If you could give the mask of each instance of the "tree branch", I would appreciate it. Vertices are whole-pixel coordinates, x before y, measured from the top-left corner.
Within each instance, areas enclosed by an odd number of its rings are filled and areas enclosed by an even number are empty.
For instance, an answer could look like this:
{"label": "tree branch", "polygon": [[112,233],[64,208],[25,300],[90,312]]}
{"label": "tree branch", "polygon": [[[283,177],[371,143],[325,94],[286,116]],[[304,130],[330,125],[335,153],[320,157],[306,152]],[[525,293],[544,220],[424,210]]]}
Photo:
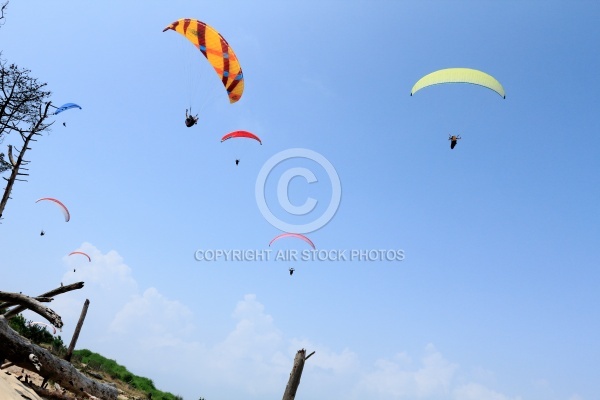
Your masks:
{"label": "tree branch", "polygon": [[[58,314],[48,307],[43,306],[40,301],[25,295],[0,291],[0,300],[3,300],[18,304],[27,308],[40,315],[50,322],[57,328],[61,329],[63,325],[61,318]],[[50,301],[48,298],[42,297],[42,299]]]}
{"label": "tree branch", "polygon": [[0,26],[2,26],[4,24],[5,14],[6,9],[8,5],[8,0],[5,3],[0,6]]}
{"label": "tree branch", "polygon": [[[40,295],[40,297],[51,297],[74,290],[77,290],[83,288],[85,282],[78,282],[65,286],[61,286],[57,288],[47,292]],[[4,314],[5,318],[10,319],[17,315],[26,309],[26,307],[18,306]],[[12,304],[6,303],[0,303],[0,308],[4,308],[12,306]]]}

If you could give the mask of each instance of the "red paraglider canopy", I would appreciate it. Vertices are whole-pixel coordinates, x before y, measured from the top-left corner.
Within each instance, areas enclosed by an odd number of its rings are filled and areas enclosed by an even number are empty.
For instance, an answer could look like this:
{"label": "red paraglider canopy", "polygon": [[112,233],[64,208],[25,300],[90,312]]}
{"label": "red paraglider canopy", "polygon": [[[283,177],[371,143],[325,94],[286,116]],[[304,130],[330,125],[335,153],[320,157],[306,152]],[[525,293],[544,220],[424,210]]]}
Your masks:
{"label": "red paraglider canopy", "polygon": [[269,244],[269,246],[276,241],[282,238],[289,237],[295,237],[300,239],[304,241],[310,245],[313,249],[316,249],[314,243],[307,237],[301,234],[293,233],[284,233],[275,237]]}
{"label": "red paraglider canopy", "polygon": [[37,203],[44,200],[54,202],[59,207],[65,218],[66,223],[70,220],[70,214],[66,206],[60,201],[54,198],[51,198],[47,197],[45,198],[41,198],[36,201],[36,203]]}
{"label": "red paraglider canopy", "polygon": [[239,130],[240,131],[235,131],[227,134],[222,137],[221,142],[223,142],[229,139],[236,138],[246,138],[253,139],[257,141],[262,145],[262,142],[260,138],[252,133],[251,133],[247,131]]}
{"label": "red paraglider canopy", "polygon": [[89,262],[91,262],[91,259],[89,255],[81,251],[74,251],[70,253],[69,252],[69,256],[76,254],[79,254],[84,256],[88,258]]}

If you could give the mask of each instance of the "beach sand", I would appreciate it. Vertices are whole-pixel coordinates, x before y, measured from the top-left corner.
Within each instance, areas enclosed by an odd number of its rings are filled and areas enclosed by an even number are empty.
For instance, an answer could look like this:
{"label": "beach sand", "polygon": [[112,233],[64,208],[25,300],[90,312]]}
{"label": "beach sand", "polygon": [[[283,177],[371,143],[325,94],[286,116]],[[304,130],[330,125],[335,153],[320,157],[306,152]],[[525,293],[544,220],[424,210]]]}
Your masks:
{"label": "beach sand", "polygon": [[[0,399],[5,400],[22,400],[26,399],[35,400],[44,400],[36,394],[33,390],[25,385],[16,378],[21,375],[21,368],[10,367],[1,371],[0,372]],[[31,376],[31,372],[27,374]]]}

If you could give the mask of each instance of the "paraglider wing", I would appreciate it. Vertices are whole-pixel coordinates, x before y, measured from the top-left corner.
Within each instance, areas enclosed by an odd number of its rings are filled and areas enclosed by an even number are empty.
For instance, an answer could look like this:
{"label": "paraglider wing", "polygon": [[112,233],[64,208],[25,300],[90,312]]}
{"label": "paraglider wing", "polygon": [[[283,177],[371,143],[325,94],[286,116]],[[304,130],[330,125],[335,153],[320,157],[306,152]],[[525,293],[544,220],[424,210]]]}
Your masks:
{"label": "paraglider wing", "polygon": [[54,198],[41,198],[36,201],[36,203],[37,203],[44,200],[53,202],[59,207],[65,218],[65,222],[68,222],[70,219],[70,214],[67,208],[63,203],[58,200]]}
{"label": "paraglider wing", "polygon": [[76,108],[82,109],[80,106],[74,103],[67,103],[63,105],[57,108],[57,109],[54,113],[54,115],[58,114],[64,111],[69,109]]}
{"label": "paraglider wing", "polygon": [[244,88],[244,82],[242,70],[239,62],[233,50],[225,39],[213,28],[205,23],[195,19],[179,19],[166,27],[163,31],[173,30],[181,34],[194,44],[195,47],[199,49],[213,67],[219,76],[229,96],[230,103],[235,103],[241,98]]}
{"label": "paraglider wing", "polygon": [[433,72],[419,79],[413,87],[411,91],[411,96],[421,89],[432,85],[448,83],[467,83],[482,86],[494,91],[504,98],[505,98],[505,92],[503,87],[495,78],[488,74],[474,69],[464,68],[449,68]]}
{"label": "paraglider wing", "polygon": [[284,233],[275,237],[269,244],[270,247],[275,241],[276,241],[282,238],[289,237],[295,237],[300,239],[304,241],[310,245],[313,249],[316,249],[314,243],[307,237],[301,234],[293,233]]}
{"label": "paraglider wing", "polygon": [[87,257],[89,262],[91,262],[91,259],[89,255],[81,251],[74,251],[70,253],[69,252],[69,256],[76,254],[79,254],[84,256]]}
{"label": "paraglider wing", "polygon": [[31,322],[30,321],[29,326],[36,325],[44,326],[53,329],[53,333],[56,334],[56,328],[54,326],[41,322]]}
{"label": "paraglider wing", "polygon": [[262,145],[262,143],[261,139],[257,136],[249,132],[245,131],[234,131],[223,136],[221,140],[221,142],[223,142],[229,139],[236,138],[246,138],[253,139],[257,141]]}

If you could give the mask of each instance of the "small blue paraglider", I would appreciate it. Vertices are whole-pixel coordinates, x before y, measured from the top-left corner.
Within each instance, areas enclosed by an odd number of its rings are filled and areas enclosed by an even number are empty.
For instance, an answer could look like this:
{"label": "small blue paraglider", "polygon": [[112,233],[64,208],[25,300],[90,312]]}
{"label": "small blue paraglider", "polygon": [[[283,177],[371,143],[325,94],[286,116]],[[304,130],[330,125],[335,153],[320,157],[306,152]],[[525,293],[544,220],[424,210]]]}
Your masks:
{"label": "small blue paraglider", "polygon": [[56,115],[64,111],[69,109],[76,108],[82,109],[80,106],[74,103],[67,103],[63,105],[57,108],[57,109],[54,113],[54,115]]}

